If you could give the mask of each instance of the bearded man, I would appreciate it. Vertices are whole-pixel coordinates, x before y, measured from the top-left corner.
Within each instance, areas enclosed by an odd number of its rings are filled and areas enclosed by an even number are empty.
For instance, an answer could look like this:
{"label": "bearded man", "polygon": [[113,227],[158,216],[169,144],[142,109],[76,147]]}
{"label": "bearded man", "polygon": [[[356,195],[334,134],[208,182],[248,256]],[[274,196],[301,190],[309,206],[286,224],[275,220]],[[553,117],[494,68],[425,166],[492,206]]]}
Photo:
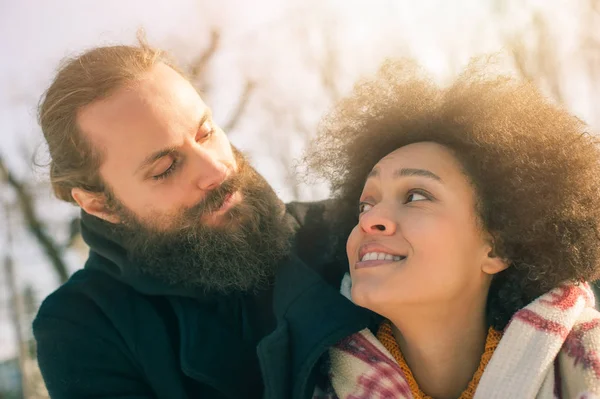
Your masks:
{"label": "bearded man", "polygon": [[90,251],[86,265],[44,301],[33,324],[40,367],[52,398],[297,398],[311,397],[317,378],[313,365],[325,350],[324,338],[332,343],[367,326],[370,316],[336,291],[347,265],[335,257],[327,202],[283,204],[265,180],[259,175],[214,122],[210,110],[186,77],[162,51],[144,45],[99,47],[63,64],[39,105],[39,121],[51,155],[50,178],[56,197],[81,207],[81,231]]}

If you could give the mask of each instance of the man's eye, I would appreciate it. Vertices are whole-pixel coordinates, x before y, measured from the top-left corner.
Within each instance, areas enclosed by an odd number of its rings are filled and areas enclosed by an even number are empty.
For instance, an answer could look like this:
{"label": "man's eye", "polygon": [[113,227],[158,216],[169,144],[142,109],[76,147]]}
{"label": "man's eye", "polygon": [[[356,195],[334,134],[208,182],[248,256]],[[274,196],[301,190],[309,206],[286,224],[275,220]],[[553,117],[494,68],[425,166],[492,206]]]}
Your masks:
{"label": "man's eye", "polygon": [[177,169],[178,165],[178,162],[175,158],[171,164],[165,171],[158,175],[152,177],[153,180],[160,180],[164,179],[168,177]]}
{"label": "man's eye", "polygon": [[359,213],[362,213],[367,211],[371,209],[372,207],[373,206],[368,203],[364,202],[361,202],[359,205]]}
{"label": "man's eye", "polygon": [[215,130],[215,126],[213,122],[209,120],[207,120],[202,124],[198,137],[198,141],[203,141],[209,139],[214,134]]}

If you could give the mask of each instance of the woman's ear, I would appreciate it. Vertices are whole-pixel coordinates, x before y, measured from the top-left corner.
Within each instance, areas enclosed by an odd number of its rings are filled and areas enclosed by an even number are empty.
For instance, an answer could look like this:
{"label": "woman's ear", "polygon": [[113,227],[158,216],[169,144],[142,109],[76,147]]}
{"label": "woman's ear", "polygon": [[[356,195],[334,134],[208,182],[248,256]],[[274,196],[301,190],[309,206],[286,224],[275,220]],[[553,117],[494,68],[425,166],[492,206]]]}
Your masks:
{"label": "woman's ear", "polygon": [[481,267],[482,271],[487,274],[492,275],[496,274],[508,268],[510,262],[506,259],[501,258],[495,251],[495,245],[496,241],[493,236],[494,235],[488,233],[487,236],[486,255]]}
{"label": "woman's ear", "polygon": [[94,193],[78,188],[72,188],[71,194],[79,206],[87,213],[111,223],[116,224],[120,222],[120,218],[109,211],[106,202],[106,196],[102,193]]}
{"label": "woman's ear", "polygon": [[487,274],[492,275],[496,274],[508,268],[510,263],[505,259],[500,258],[494,254],[493,250],[488,253],[488,254],[481,267],[482,271]]}

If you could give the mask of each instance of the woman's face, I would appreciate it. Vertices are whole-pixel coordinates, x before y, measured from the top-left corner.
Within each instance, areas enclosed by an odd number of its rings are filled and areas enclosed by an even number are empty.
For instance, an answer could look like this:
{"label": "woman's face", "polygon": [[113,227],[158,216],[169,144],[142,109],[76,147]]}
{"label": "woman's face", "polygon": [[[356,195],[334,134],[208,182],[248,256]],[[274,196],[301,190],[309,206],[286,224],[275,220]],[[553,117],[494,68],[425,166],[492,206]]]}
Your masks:
{"label": "woman's face", "polygon": [[501,260],[490,255],[492,248],[488,235],[480,227],[476,212],[476,196],[473,188],[453,153],[444,146],[429,141],[403,146],[380,160],[368,176],[360,200],[359,222],[350,235],[347,244],[347,252],[352,280],[352,297],[354,302],[383,315],[407,305],[434,305],[445,309],[449,306],[470,304],[474,301],[485,302],[492,275],[507,267]]}

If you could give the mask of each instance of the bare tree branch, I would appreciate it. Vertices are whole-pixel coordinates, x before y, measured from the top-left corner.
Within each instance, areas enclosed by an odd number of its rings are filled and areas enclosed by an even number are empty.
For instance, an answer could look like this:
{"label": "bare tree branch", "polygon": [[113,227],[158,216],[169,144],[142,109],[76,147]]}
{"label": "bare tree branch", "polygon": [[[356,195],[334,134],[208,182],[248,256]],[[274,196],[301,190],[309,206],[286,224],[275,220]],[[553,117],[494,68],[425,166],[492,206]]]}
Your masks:
{"label": "bare tree branch", "polygon": [[540,13],[536,13],[533,17],[532,29],[535,36],[535,45],[530,49],[526,48],[521,38],[515,37],[507,40],[507,44],[517,71],[523,78],[541,87],[545,84],[554,100],[561,104],[565,104],[565,97],[561,83],[560,68],[560,62],[546,22]]}
{"label": "bare tree branch", "polygon": [[241,118],[249,102],[251,95],[254,90],[256,86],[255,82],[248,80],[246,83],[243,91],[239,98],[238,102],[231,116],[228,120],[223,127],[224,132],[228,132],[234,129]]}
{"label": "bare tree branch", "polygon": [[521,77],[529,81],[534,82],[534,78],[529,70],[527,66],[526,56],[527,52],[521,40],[514,38],[508,41],[508,47],[513,60],[514,65],[517,71]]}
{"label": "bare tree branch", "polygon": [[323,35],[325,49],[323,59],[320,65],[320,75],[322,84],[325,90],[328,94],[332,102],[337,102],[340,97],[340,91],[337,84],[337,79],[339,72],[339,63],[338,54],[335,48],[335,44],[331,32],[327,31]]}
{"label": "bare tree branch", "polygon": [[340,97],[340,91],[338,85],[340,70],[339,50],[337,49],[333,33],[335,26],[335,21],[327,21],[318,28],[323,45],[322,52],[316,52],[311,44],[311,35],[315,32],[307,26],[300,26],[296,29],[299,40],[307,44],[303,55],[308,65],[314,66],[316,75],[320,80],[322,88],[331,101],[335,103]]}
{"label": "bare tree branch", "polygon": [[209,62],[216,52],[219,47],[220,43],[220,32],[214,29],[211,33],[211,37],[210,42],[207,48],[202,51],[196,59],[192,63],[189,69],[189,75],[191,80],[196,81],[200,79],[202,81],[202,75],[206,68]]}
{"label": "bare tree branch", "polygon": [[547,24],[539,12],[534,15],[534,25],[536,28],[538,49],[537,54],[537,58],[538,68],[542,73],[555,100],[562,104],[566,103],[561,84],[559,58],[556,52],[556,47],[552,40]]}
{"label": "bare tree branch", "polygon": [[14,270],[15,269],[14,260],[11,252],[12,238],[9,208],[6,202],[5,207],[7,234],[7,245],[8,249],[4,259],[4,271],[10,302],[11,316],[18,352],[19,369],[21,378],[21,384],[24,397],[30,398],[29,387],[29,376],[27,366],[26,366],[29,353],[23,327],[25,323],[23,322],[24,310],[22,296],[18,287],[17,280]]}
{"label": "bare tree branch", "polygon": [[66,243],[65,248],[69,248],[73,246],[75,242],[81,235],[80,220],[81,222],[80,217],[76,217],[72,218],[69,224],[69,236]]}
{"label": "bare tree branch", "polygon": [[17,179],[14,175],[8,168],[0,156],[0,176],[2,176],[8,185],[14,189],[28,230],[33,234],[45,252],[61,282],[65,282],[68,278],[68,271],[62,257],[62,247],[56,243],[52,237],[47,234],[45,226],[36,213],[32,197],[23,183]]}

